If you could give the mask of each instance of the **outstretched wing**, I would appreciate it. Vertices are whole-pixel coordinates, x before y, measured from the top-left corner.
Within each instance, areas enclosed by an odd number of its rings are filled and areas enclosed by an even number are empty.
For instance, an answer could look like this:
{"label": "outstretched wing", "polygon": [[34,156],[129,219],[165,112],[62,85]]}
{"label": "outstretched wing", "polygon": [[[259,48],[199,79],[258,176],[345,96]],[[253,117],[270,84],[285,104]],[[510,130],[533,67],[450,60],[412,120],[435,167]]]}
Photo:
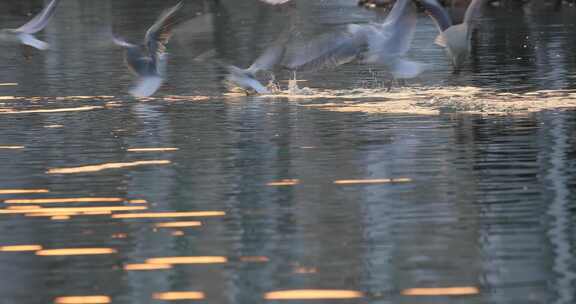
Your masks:
{"label": "outstretched wing", "polygon": [[166,45],[171,37],[173,28],[182,20],[177,19],[176,13],[182,6],[182,2],[181,2],[171,8],[163,12],[156,22],[150,27],[145,36],[145,44],[152,59],[153,58],[158,58],[158,56],[165,53]]}
{"label": "outstretched wing", "polygon": [[472,1],[469,5],[465,13],[463,23],[467,23],[468,24],[472,23],[477,20],[476,19],[480,17],[484,3],[487,2],[484,0],[472,0]]}
{"label": "outstretched wing", "polygon": [[342,32],[326,34],[306,43],[294,46],[288,49],[283,65],[289,69],[294,70],[318,70],[328,68],[334,68],[340,65],[348,63],[358,58],[366,49],[367,45],[364,33],[364,27],[360,25],[350,25],[346,31]]}
{"label": "outstretched wing", "polygon": [[260,1],[273,5],[277,5],[286,3],[292,0],[260,0]]}
{"label": "outstretched wing", "polygon": [[445,8],[436,0],[420,0],[420,2],[424,8],[426,12],[432,19],[435,22],[439,32],[443,32],[452,25],[452,21],[450,16]]}
{"label": "outstretched wing", "polygon": [[52,0],[41,12],[28,22],[20,27],[16,29],[16,31],[25,33],[29,34],[33,34],[40,31],[45,28],[55,11],[55,9],[59,0]]}

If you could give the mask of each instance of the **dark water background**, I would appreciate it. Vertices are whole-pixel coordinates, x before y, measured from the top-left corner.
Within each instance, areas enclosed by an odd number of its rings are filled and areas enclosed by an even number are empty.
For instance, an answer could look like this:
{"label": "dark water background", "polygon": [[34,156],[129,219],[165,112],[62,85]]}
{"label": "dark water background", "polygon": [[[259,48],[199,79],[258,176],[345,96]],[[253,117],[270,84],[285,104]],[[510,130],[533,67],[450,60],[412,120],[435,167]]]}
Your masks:
{"label": "dark water background", "polygon": [[[576,114],[570,111],[545,111],[527,115],[493,117],[458,114],[433,116],[332,113],[300,106],[298,102],[256,97],[222,98],[224,71],[212,60],[193,61],[193,57],[213,48],[216,59],[246,67],[288,22],[287,12],[248,1],[220,1],[220,5],[185,0],[186,14],[214,11],[214,32],[193,40],[174,38],[167,82],[157,95],[212,95],[210,101],[137,101],[125,95],[133,79],[123,65],[121,51],[108,45],[106,38],[110,28],[131,40],[141,39],[146,28],[171,1],[63,0],[52,23],[41,36],[53,45],[53,50],[37,54],[27,63],[16,48],[3,46],[0,55],[0,83],[16,82],[20,85],[0,87],[0,95],[33,96],[113,95],[119,106],[84,112],[12,114],[0,115],[0,145],[21,145],[24,149],[0,149],[0,189],[47,188],[50,194],[1,195],[0,199],[60,197],[117,197],[148,200],[151,211],[223,210],[227,216],[202,219],[204,227],[183,229],[185,235],[175,236],[166,230],[152,228],[156,220],[124,220],[101,216],[81,216],[62,221],[0,214],[0,245],[39,244],[45,248],[110,247],[119,250],[114,256],[42,257],[29,253],[0,252],[0,303],[51,303],[57,296],[102,294],[111,296],[114,303],[156,303],[151,294],[166,291],[204,291],[207,303],[264,303],[263,294],[274,290],[311,288],[350,289],[364,292],[365,298],[354,300],[322,300],[318,303],[574,303],[576,299],[575,227],[576,193]],[[409,85],[473,85],[505,91],[576,88],[576,13],[569,8],[557,13],[543,9],[530,12],[489,10],[481,24],[470,65],[459,75],[452,75],[442,50],[432,44],[436,28],[422,14],[412,56],[434,67]],[[354,1],[298,1],[299,28],[303,36],[336,29],[347,23],[379,19],[378,14],[355,7]],[[332,71],[304,74],[308,86],[342,89],[366,85],[371,77],[365,66],[351,65]],[[146,272],[124,271],[121,266],[154,256],[228,256],[227,264],[177,265],[172,269]],[[172,161],[170,165],[135,167],[80,174],[46,175],[48,168],[159,159]],[[0,27],[20,25],[42,6],[42,0],[0,2]],[[64,108],[106,104],[102,99],[24,99],[14,102],[0,100],[2,106],[14,108]],[[477,286],[478,295],[417,297],[401,295],[407,288]],[[334,179],[411,178],[410,183],[344,186],[333,184]],[[127,147],[177,147],[178,151],[162,153],[128,153]],[[300,179],[298,186],[272,187],[266,183],[283,179]],[[245,256],[268,257],[268,262],[246,262]]]}

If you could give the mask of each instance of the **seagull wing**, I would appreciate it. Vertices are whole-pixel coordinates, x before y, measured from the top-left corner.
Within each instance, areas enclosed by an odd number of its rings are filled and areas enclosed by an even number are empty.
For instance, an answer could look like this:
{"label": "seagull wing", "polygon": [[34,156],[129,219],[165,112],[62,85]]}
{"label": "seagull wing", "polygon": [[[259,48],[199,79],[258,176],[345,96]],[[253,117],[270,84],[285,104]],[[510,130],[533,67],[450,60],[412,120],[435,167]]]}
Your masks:
{"label": "seagull wing", "polygon": [[127,48],[136,47],[136,45],[130,43],[119,37],[113,35],[112,38],[112,40],[116,45]]}
{"label": "seagull wing", "polygon": [[176,13],[182,6],[182,1],[176,5],[163,12],[156,22],[150,27],[145,36],[145,44],[152,59],[153,58],[158,58],[158,56],[165,53],[166,45],[171,37],[173,28],[181,21],[176,17]]}
{"label": "seagull wing", "polygon": [[283,4],[288,2],[292,0],[259,0],[261,1],[268,4],[275,5]]}
{"label": "seagull wing", "polygon": [[16,31],[25,33],[29,34],[33,34],[40,31],[45,28],[55,11],[55,9],[59,0],[52,0],[41,12],[28,22],[20,27],[16,29]]}
{"label": "seagull wing", "polygon": [[315,39],[306,43],[294,46],[287,50],[286,57],[283,62],[284,66],[292,70],[318,70],[328,68],[333,68],[353,61],[359,59],[366,50],[367,46],[365,35],[365,26],[359,25],[349,25],[346,31],[321,35]]}
{"label": "seagull wing", "polygon": [[374,29],[368,37],[369,45],[369,50],[365,60],[372,63],[388,61],[388,59],[403,56],[410,48],[415,31],[417,20],[417,12],[415,7],[410,0],[398,0],[395,4],[389,16],[382,25],[373,25]]}
{"label": "seagull wing", "polygon": [[452,25],[452,21],[446,9],[436,0],[421,0],[420,2],[424,8],[426,12],[432,19],[435,23],[440,33],[444,31]]}
{"label": "seagull wing", "polygon": [[469,24],[473,23],[476,19],[480,17],[485,0],[472,0],[472,1],[469,5],[465,13],[463,23]]}

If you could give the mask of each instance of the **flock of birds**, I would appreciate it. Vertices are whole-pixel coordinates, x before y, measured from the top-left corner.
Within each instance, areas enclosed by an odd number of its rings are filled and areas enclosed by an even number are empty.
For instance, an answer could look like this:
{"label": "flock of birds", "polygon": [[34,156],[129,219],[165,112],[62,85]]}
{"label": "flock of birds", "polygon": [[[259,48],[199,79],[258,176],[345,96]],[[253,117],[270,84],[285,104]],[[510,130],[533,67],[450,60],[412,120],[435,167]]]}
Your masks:
{"label": "flock of birds", "polygon": [[[227,80],[248,91],[264,94],[271,92],[270,86],[263,85],[256,77],[262,73],[268,73],[274,81],[274,71],[278,69],[286,69],[293,72],[296,81],[296,71],[308,71],[332,68],[353,62],[378,65],[386,69],[394,79],[407,79],[415,77],[423,71],[426,65],[406,58],[412,42],[417,22],[417,7],[421,7],[434,20],[439,32],[434,42],[445,48],[447,55],[455,69],[459,69],[470,53],[471,34],[485,0],[472,0],[467,9],[462,23],[454,24],[449,14],[437,0],[397,0],[382,23],[350,24],[342,31],[322,35],[302,43],[291,43],[291,27],[280,33],[273,43],[262,52],[248,68],[243,69],[232,65],[226,66],[228,73]],[[125,49],[125,61],[128,67],[137,78],[136,83],[130,90],[130,94],[137,97],[145,97],[153,95],[160,87],[166,77],[167,45],[175,28],[183,21],[177,14],[182,6],[182,1],[162,13],[153,25],[146,32],[142,45],[133,44],[113,35],[112,41]],[[42,11],[27,23],[16,29],[0,29],[0,41],[18,44],[42,50],[49,49],[49,44],[36,38],[34,34],[45,28],[55,11],[59,0],[52,0]],[[272,5],[281,5],[292,0],[259,0]]]}

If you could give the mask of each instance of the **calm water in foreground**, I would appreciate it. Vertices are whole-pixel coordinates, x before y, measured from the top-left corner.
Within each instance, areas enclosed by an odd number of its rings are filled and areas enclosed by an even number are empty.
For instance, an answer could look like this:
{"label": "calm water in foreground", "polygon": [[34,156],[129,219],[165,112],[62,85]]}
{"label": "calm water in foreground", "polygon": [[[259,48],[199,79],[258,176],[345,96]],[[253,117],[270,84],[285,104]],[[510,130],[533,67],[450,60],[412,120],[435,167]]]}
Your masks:
{"label": "calm water in foreground", "polygon": [[[139,39],[161,9],[173,3],[165,1],[65,0],[43,36],[54,48],[25,61],[16,48],[4,47],[0,55],[0,83],[19,83],[0,87],[0,96],[0,303],[157,303],[180,297],[182,302],[231,303],[303,303],[302,297],[313,295],[320,298],[305,303],[570,303],[576,302],[575,224],[576,202],[576,112],[551,111],[511,116],[485,116],[450,113],[434,116],[329,112],[302,106],[310,101],[248,97],[222,97],[224,71],[210,59],[195,61],[191,57],[215,48],[215,59],[247,66],[288,20],[284,12],[246,1],[223,1],[214,18],[214,33],[200,34],[197,40],[176,37],[172,46],[168,81],[154,99],[139,101],[125,95],[132,79],[122,64],[122,52],[106,44],[110,28],[131,40]],[[431,44],[436,31],[426,16],[421,16],[413,56],[434,67],[409,85],[474,85],[505,91],[576,88],[576,44],[574,11],[561,13],[488,12],[474,43],[478,46],[468,68],[459,75],[452,75],[441,50]],[[312,1],[298,2],[302,34],[339,29],[343,23],[377,20],[378,15],[355,7],[353,1],[336,0],[322,4]],[[341,89],[374,84],[366,66],[353,65],[336,70],[302,75],[308,86]],[[41,7],[41,1],[7,1],[1,4],[0,27],[16,26],[27,20],[26,13]],[[191,0],[185,9],[190,16],[211,9]],[[318,292],[277,294],[273,291],[325,289],[325,294]],[[211,96],[207,98],[166,98],[170,95]],[[94,298],[67,299],[63,296],[98,296]],[[274,299],[292,295],[296,301]]]}

